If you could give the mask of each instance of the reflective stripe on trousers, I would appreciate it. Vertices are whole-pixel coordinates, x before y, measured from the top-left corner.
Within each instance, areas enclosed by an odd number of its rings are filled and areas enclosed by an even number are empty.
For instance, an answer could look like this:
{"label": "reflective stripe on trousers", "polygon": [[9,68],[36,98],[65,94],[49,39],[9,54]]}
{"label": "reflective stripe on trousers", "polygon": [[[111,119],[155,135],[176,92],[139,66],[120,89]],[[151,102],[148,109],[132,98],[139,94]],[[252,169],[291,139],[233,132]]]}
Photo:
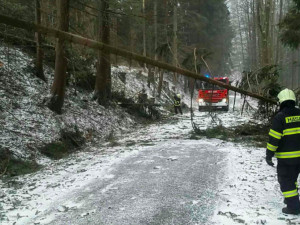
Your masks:
{"label": "reflective stripe on trousers", "polygon": [[284,197],[287,198],[293,197],[298,195],[298,192],[296,188],[295,190],[284,192],[282,192]]}

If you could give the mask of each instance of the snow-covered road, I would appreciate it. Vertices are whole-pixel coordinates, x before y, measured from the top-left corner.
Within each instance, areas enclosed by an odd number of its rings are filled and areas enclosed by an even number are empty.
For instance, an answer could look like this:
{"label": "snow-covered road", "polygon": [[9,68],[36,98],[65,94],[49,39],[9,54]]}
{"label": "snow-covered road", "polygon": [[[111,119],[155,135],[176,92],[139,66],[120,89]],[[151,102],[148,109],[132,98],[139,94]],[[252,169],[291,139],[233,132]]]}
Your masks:
{"label": "snow-covered road", "polygon": [[[106,178],[104,179],[95,180],[79,190],[68,194],[54,204],[52,209],[42,214],[41,217],[53,215],[55,219],[48,224],[64,225],[69,224],[118,224],[122,225],[153,224],[206,224],[213,214],[217,199],[217,191],[221,176],[220,172],[224,164],[224,153],[218,151],[215,146],[209,142],[189,141],[176,140],[172,141],[166,141],[158,145],[147,147],[137,154],[122,161],[114,166]],[[76,205],[80,205],[80,207],[72,209],[67,213],[57,213],[57,204],[65,206],[66,202]]]}
{"label": "snow-covered road", "polygon": [[[7,185],[1,184],[1,224],[115,224],[213,224],[217,225],[246,224],[268,224],[272,225],[295,224],[300,224],[300,216],[286,216],[281,213],[281,209],[284,205],[277,181],[275,168],[268,167],[264,161],[265,149],[252,147],[246,144],[227,142],[216,139],[210,139],[202,138],[198,140],[191,139],[191,126],[187,115],[183,115],[167,124],[155,124],[129,134],[125,134],[117,140],[113,147],[108,143],[87,148],[88,152],[83,152],[57,162],[33,175],[27,175],[16,180],[23,185],[15,190]],[[225,126],[248,121],[248,117],[240,117],[239,112],[219,113]],[[208,114],[196,112],[198,122],[202,127],[209,122]]]}

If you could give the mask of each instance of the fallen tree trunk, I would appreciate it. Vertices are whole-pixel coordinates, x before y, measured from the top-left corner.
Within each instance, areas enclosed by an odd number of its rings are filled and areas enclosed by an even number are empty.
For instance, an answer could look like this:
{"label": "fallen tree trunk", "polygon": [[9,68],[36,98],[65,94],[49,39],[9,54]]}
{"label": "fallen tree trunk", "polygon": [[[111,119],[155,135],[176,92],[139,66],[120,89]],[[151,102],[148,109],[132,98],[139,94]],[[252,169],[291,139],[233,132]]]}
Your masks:
{"label": "fallen tree trunk", "polygon": [[224,83],[213,79],[207,78],[196,73],[180,68],[171,65],[166,63],[162,62],[140,55],[121,49],[99,42],[76,35],[66,32],[55,29],[45,27],[28,22],[16,19],[0,14],[0,23],[6,24],[15,27],[28,30],[36,31],[44,34],[48,36],[54,37],[68,41],[77,44],[85,46],[103,51],[107,51],[113,54],[129,59],[138,61],[147,64],[179,74],[215,85],[255,98],[272,104],[277,104],[276,100],[269,99],[257,94],[249,92],[244,90]]}

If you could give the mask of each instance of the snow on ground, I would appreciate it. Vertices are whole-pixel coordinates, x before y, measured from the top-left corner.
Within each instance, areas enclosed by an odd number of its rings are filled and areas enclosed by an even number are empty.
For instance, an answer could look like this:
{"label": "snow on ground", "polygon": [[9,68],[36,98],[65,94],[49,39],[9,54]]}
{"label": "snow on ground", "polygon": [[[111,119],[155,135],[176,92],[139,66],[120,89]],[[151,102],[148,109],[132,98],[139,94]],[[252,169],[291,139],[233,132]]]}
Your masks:
{"label": "snow on ground", "polygon": [[220,198],[221,200],[215,212],[213,220],[214,224],[222,224],[226,225],[237,224],[268,224],[272,225],[295,224],[300,224],[300,216],[286,216],[281,213],[281,209],[285,206],[283,203],[283,198],[280,191],[276,175],[276,169],[266,165],[264,158],[265,156],[265,149],[250,147],[246,147],[242,145],[236,145],[228,142],[224,147],[220,148],[224,151],[228,153],[228,170],[224,178],[226,182],[220,187]]}
{"label": "snow on ground", "polygon": [[[111,175],[110,171],[120,162],[139,153],[154,145],[158,145],[166,140],[179,139],[189,140],[192,130],[188,115],[174,117],[166,124],[156,124],[146,127],[137,127],[133,133],[127,129],[133,122],[129,117],[125,117],[128,122],[120,121],[116,115],[122,113],[117,109],[106,110],[87,100],[91,97],[83,94],[76,97],[72,95],[73,89],[68,90],[66,105],[66,114],[62,116],[55,116],[45,107],[33,104],[34,101],[41,101],[47,94],[44,90],[49,90],[49,86],[36,79],[26,72],[27,64],[22,59],[31,60],[27,55],[15,49],[13,53],[18,57],[15,61],[10,61],[2,55],[0,59],[8,68],[0,69],[2,70],[16,73],[16,79],[10,90],[14,93],[19,93],[18,88],[23,87],[24,96],[9,97],[4,90],[0,90],[1,103],[7,110],[1,114],[1,119],[7,131],[1,130],[1,145],[8,147],[21,154],[26,145],[37,139],[48,142],[56,138],[58,131],[66,124],[75,122],[80,124],[81,129],[95,128],[99,129],[103,126],[107,134],[113,129],[112,124],[123,127],[113,141],[105,142],[89,143],[82,152],[74,154],[67,158],[47,163],[41,170],[36,173],[17,177],[7,182],[0,181],[0,220],[3,225],[33,224],[30,221],[47,210],[55,202],[72,191],[78,190],[94,180],[108,179]],[[264,160],[265,149],[252,147],[244,143],[235,143],[203,138],[197,141],[213,143],[217,150],[227,153],[227,166],[224,171],[223,183],[218,187],[219,193],[219,203],[210,224],[220,225],[243,224],[268,224],[273,225],[300,224],[300,216],[286,216],[281,213],[281,209],[284,205],[277,181],[275,168],[267,166]],[[242,100],[238,98],[237,111],[225,113],[220,111],[217,116],[227,128],[250,120],[250,115],[246,111],[242,117],[240,111]],[[195,121],[202,130],[211,125],[211,117],[206,113],[199,113],[195,108]],[[126,70],[129,76],[128,80],[133,79],[126,85],[127,95],[133,95],[142,89],[142,83],[137,83],[133,90],[130,86],[137,71],[131,70]],[[74,205],[71,200],[64,205],[56,205],[58,214],[81,205]],[[53,218],[45,217],[38,224],[48,224]],[[73,99],[78,98],[86,104],[86,110]],[[11,132],[23,130],[23,134],[13,135],[8,129],[15,129]],[[124,71],[121,66],[112,70],[116,73]],[[8,81],[6,76],[2,76],[0,80],[2,84]],[[37,121],[42,124],[38,127],[30,127]],[[54,72],[46,68],[48,78]],[[25,134],[32,136],[32,138],[24,138]],[[195,198],[195,206],[199,202]],[[13,71],[8,70],[13,67]],[[32,124],[31,120],[36,120]]]}
{"label": "snow on ground", "polygon": [[[116,139],[115,147],[112,147],[112,143],[108,142],[94,146],[87,146],[84,152],[75,154],[69,158],[54,162],[37,173],[20,177],[14,180],[15,187],[9,186],[14,184],[1,184],[1,206],[2,224],[30,224],[31,219],[41,214],[50,207],[57,207],[57,214],[63,213],[72,208],[80,207],[80,205],[74,205],[71,201],[62,205],[53,206],[52,202],[56,202],[65,195],[81,188],[96,179],[100,180],[109,178],[111,170],[120,162],[139,153],[154,145],[158,145],[172,139],[183,139],[187,141],[190,137],[191,127],[188,113],[183,116],[176,116],[169,124],[154,124],[150,126],[141,128],[131,133],[125,132]],[[226,160],[228,164],[224,171],[223,183],[218,187],[219,191],[219,203],[210,224],[220,225],[243,224],[269,224],[273,225],[294,224],[300,224],[300,218],[296,216],[286,216],[281,213],[281,209],[284,205],[277,181],[275,168],[268,167],[264,161],[265,148],[250,147],[245,144],[232,143],[214,139],[202,138],[199,142],[215,143],[216,150],[227,152]],[[250,116],[240,116],[240,112],[219,113],[223,120],[223,125],[228,126],[234,123],[238,124],[242,121],[250,121]],[[209,116],[205,113],[195,112],[199,123]],[[38,224],[48,224],[53,218],[45,217],[40,220]],[[194,204],[198,204],[196,198]]]}

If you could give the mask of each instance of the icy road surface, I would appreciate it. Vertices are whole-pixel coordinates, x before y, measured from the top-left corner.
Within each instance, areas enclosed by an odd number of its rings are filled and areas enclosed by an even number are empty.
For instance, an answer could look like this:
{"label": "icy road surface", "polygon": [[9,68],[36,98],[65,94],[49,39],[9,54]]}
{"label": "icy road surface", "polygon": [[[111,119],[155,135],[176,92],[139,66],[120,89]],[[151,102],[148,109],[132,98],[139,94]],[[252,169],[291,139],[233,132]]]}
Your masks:
{"label": "icy road surface", "polygon": [[[223,166],[224,154],[216,150],[215,146],[207,142],[200,143],[197,141],[183,141],[175,140],[165,142],[155,146],[145,148],[139,153],[122,161],[113,167],[109,174],[106,174],[106,178],[96,180],[88,184],[81,189],[72,193],[67,194],[64,198],[55,203],[53,210],[47,211],[45,215],[54,214],[56,218],[49,224],[57,224],[61,225],[70,224],[132,224],[194,224],[196,223],[205,224],[212,215],[214,211],[214,206],[216,203],[216,196],[221,174],[219,174],[220,168]],[[71,210],[67,213],[57,213],[57,204],[63,205],[71,199],[73,205],[80,205],[80,207]]]}
{"label": "icy road surface", "polygon": [[[285,206],[277,182],[275,168],[268,167],[264,161],[265,149],[251,147],[246,144],[239,144],[213,139],[204,138],[197,140],[191,140],[191,126],[187,114],[168,124],[153,125],[129,134],[125,134],[116,140],[115,147],[110,147],[111,143],[90,147],[87,152],[79,153],[69,158],[54,163],[49,167],[33,175],[29,175],[18,178],[14,182],[20,185],[17,189],[8,184],[1,184],[0,200],[1,224],[21,225],[25,224],[74,225],[95,224],[131,225],[146,224],[156,225],[165,224],[223,225],[242,224],[268,224],[273,225],[300,224],[300,216],[286,216],[281,213],[281,208]],[[224,125],[229,126],[250,120],[248,116],[241,117],[238,112],[220,113]],[[195,113],[202,128],[210,121],[207,113]]]}

